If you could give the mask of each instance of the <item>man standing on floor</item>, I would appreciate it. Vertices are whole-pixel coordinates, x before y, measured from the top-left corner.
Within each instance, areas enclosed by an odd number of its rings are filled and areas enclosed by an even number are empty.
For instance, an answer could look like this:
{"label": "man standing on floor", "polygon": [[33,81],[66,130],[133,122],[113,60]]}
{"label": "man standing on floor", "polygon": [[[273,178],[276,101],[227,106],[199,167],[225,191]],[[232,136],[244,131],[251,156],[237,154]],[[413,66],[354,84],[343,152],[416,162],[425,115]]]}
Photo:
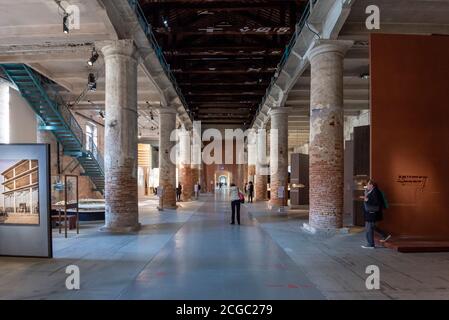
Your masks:
{"label": "man standing on floor", "polygon": [[254,187],[254,185],[252,181],[250,181],[248,185],[248,201],[249,203],[253,203]]}

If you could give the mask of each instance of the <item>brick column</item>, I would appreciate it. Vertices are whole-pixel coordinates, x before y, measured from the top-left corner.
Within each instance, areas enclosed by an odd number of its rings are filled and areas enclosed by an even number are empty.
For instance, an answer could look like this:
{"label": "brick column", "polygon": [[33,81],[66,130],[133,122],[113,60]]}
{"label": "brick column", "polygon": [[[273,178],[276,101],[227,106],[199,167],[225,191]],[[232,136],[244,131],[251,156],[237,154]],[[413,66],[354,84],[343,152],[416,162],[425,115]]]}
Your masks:
{"label": "brick column", "polygon": [[160,120],[159,133],[159,186],[164,187],[163,208],[176,209],[176,196],[175,192],[176,184],[176,163],[172,161],[170,154],[175,145],[175,141],[170,141],[170,135],[176,128],[176,111],[170,107],[159,108],[159,122]]}
{"label": "brick column", "polygon": [[118,40],[111,43],[102,48],[105,62],[106,109],[105,128],[105,200],[106,204],[105,219],[105,225],[101,230],[115,232],[128,232],[138,230],[140,226],[138,219],[137,161],[137,56],[135,47],[132,40]]}
{"label": "brick column", "polygon": [[256,166],[255,197],[256,201],[267,201],[267,194],[268,172],[267,168],[264,168],[264,163],[263,163],[266,158],[266,129],[260,129],[257,134],[257,153]]}
{"label": "brick column", "polygon": [[[288,202],[288,193],[287,195],[288,187],[288,108],[279,107],[277,108],[273,108],[270,112],[271,121],[270,142],[270,173],[271,177],[270,182],[270,204],[278,206],[286,206]],[[282,186],[284,187],[284,198],[278,198],[278,188]]]}
{"label": "brick column", "polygon": [[310,215],[309,220],[311,227],[319,229],[333,229],[342,227],[344,176],[344,160],[343,137],[344,122],[343,113],[343,62],[344,54],[351,45],[351,41],[335,41],[323,40],[318,42],[315,48],[311,50],[309,58],[311,63],[311,90],[310,143]]}
{"label": "brick column", "polygon": [[191,167],[192,173],[192,181],[193,185],[200,182],[200,165],[193,165],[193,163]]}
{"label": "brick column", "polygon": [[179,181],[182,187],[182,191],[181,198],[183,202],[191,201],[193,190],[193,184],[191,162],[191,137],[189,131],[183,131],[179,134],[180,146],[179,144],[180,149],[179,156],[180,154],[179,165]]}

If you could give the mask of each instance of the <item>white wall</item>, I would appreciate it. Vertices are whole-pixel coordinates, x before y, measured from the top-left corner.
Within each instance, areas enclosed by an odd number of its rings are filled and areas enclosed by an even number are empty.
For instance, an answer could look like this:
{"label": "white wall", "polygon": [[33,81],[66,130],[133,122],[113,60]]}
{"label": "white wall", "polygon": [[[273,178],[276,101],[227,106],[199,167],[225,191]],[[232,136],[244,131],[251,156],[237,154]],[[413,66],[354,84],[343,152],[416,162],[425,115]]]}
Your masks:
{"label": "white wall", "polygon": [[9,113],[10,143],[37,143],[37,117],[35,112],[31,108],[25,100],[21,97],[20,93],[10,87],[9,92],[9,107],[10,105]]}
{"label": "white wall", "polygon": [[9,143],[9,85],[1,80],[0,81],[0,143]]}
{"label": "white wall", "polygon": [[358,116],[347,116],[345,117],[344,126],[344,137],[345,141],[353,140],[353,137],[354,127],[370,125],[370,111],[368,110],[362,110]]}

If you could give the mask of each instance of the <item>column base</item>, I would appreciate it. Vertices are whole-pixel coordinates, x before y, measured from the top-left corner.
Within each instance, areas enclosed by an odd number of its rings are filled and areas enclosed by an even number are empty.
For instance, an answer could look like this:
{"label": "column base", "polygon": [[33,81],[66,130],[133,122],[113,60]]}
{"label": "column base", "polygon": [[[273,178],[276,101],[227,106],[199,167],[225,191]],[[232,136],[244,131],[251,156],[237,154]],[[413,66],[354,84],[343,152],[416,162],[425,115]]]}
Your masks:
{"label": "column base", "polygon": [[302,227],[300,228],[307,232],[313,234],[322,235],[326,235],[330,236],[338,234],[349,234],[350,232],[350,228],[346,227],[336,228],[317,228],[312,226],[308,223],[304,223]]}
{"label": "column base", "polygon": [[180,207],[177,205],[175,206],[165,206],[161,208],[160,206],[157,207],[158,211],[162,211],[166,209],[169,210],[176,210]]}
{"label": "column base", "polygon": [[99,229],[100,232],[111,233],[130,233],[139,231],[141,228],[141,223],[138,223],[138,224],[134,226],[124,227],[112,227],[104,226]]}

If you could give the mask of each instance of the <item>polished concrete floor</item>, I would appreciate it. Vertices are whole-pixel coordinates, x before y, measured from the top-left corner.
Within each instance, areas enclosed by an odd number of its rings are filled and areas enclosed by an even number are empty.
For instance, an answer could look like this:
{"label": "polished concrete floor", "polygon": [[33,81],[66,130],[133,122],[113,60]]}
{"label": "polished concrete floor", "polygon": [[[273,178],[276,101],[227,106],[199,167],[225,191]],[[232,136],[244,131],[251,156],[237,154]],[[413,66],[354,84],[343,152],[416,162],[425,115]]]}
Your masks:
{"label": "polished concrete floor", "polygon": [[[140,202],[140,218],[143,228],[138,234],[115,235],[97,232],[100,223],[83,224],[80,235],[71,232],[67,239],[54,232],[54,259],[0,258],[0,299],[284,299],[449,299],[449,254],[441,253],[417,254],[402,254],[388,249],[364,250],[359,247],[363,242],[363,233],[356,232],[334,235],[311,235],[301,229],[300,225],[306,221],[306,210],[290,211],[288,216],[268,207],[266,203],[246,204],[242,207],[242,225],[229,226],[230,208],[226,193],[221,192],[216,195],[203,195],[200,200],[182,204],[177,211],[156,211],[156,199],[147,199]],[[66,273],[65,268],[69,265],[78,265],[81,275],[81,290],[71,292],[65,288]],[[368,265],[376,265],[380,268],[381,290],[367,290],[365,286],[366,275],[365,270]]]}

